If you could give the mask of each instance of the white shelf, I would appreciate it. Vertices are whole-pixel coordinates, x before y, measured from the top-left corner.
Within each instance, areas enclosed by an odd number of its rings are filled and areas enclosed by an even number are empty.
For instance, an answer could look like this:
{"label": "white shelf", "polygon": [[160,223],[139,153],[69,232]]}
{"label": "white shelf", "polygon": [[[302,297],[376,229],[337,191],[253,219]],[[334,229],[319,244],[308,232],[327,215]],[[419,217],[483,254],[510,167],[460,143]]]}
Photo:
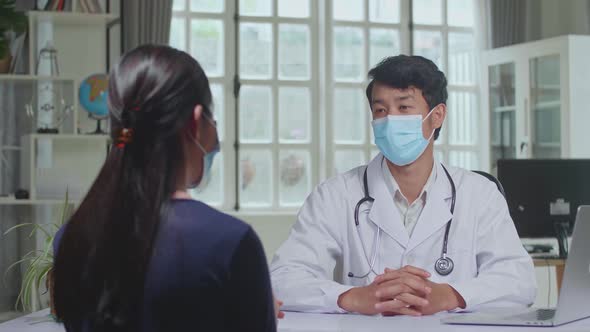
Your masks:
{"label": "white shelf", "polygon": [[0,145],[0,150],[5,151],[20,151],[22,148],[20,146],[6,145]]}
{"label": "white shelf", "polygon": [[[9,197],[0,197],[0,206],[7,205],[59,205],[64,203],[64,200],[54,199],[17,199]],[[69,201],[68,204],[77,204],[77,201]]]}
{"label": "white shelf", "polygon": [[111,137],[107,135],[77,134],[31,134],[25,136],[29,136],[33,139],[41,139],[64,140],[101,140],[108,141]]}
{"label": "white shelf", "polygon": [[510,105],[508,106],[503,106],[493,108],[494,112],[505,112],[514,111],[516,110],[516,106]]}
{"label": "white shelf", "polygon": [[119,20],[118,16],[114,14],[104,14],[95,13],[97,14],[86,13],[70,12],[48,11],[28,11],[28,16],[39,22],[46,21],[67,25],[85,25],[83,26],[92,25],[109,25]]}
{"label": "white shelf", "polygon": [[7,74],[0,74],[0,81],[30,81],[34,82],[39,81],[49,81],[64,82],[75,81],[75,79],[67,77],[59,76],[45,76],[29,75]]}
{"label": "white shelf", "polygon": [[536,103],[533,107],[534,110],[541,110],[552,109],[561,107],[561,102],[559,101],[550,101],[546,102],[542,102]]}

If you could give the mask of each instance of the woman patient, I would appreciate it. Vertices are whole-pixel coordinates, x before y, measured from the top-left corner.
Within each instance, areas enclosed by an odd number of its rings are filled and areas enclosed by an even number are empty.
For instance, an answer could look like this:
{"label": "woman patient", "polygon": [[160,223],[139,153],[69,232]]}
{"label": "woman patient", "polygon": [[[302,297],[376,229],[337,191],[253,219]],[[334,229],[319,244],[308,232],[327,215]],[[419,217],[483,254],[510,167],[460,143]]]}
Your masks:
{"label": "woman patient", "polygon": [[186,53],[166,46],[145,45],[130,51],[110,73],[108,91],[112,144],[104,165],[87,195],[69,222],[59,231],[54,244],[56,256],[53,274],[54,304],[58,318],[63,321],[68,331],[276,331],[276,317],[266,260],[259,238],[248,225],[191,198],[186,189],[206,184],[214,156],[220,149],[212,109],[212,97],[208,80],[199,64]]}

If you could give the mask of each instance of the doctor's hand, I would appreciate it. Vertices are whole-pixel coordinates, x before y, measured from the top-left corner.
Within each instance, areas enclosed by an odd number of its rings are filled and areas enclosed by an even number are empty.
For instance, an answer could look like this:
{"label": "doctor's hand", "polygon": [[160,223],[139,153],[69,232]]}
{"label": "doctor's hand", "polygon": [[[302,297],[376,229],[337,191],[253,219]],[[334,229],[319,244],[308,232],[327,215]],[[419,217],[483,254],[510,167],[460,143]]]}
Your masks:
{"label": "doctor's hand", "polygon": [[[424,298],[430,291],[426,285],[425,280],[430,274],[422,269],[407,267],[399,270],[389,270],[388,278],[377,277],[373,283],[368,286],[353,288],[339,296],[338,301],[338,305],[345,310],[349,312],[355,312],[368,315],[372,315],[390,312],[394,309],[396,314],[413,315],[418,316],[422,314],[414,308],[421,307],[428,304]],[[396,302],[394,306],[386,305],[377,305],[382,302],[384,297],[391,301]],[[399,296],[395,301],[392,300]],[[420,296],[413,295],[420,294]]]}
{"label": "doctor's hand", "polygon": [[424,308],[430,305],[428,298],[432,291],[431,284],[427,279],[431,275],[427,271],[411,266],[405,266],[404,268],[396,270],[390,269],[386,269],[384,274],[377,276],[373,282],[378,285],[378,287],[375,295],[379,298],[379,302],[375,304],[375,308],[381,313],[386,316],[395,315],[402,315],[421,316]]}
{"label": "doctor's hand", "polygon": [[[424,294],[423,300],[427,301],[420,305],[410,304],[407,308],[417,312],[421,315],[430,315],[438,312],[452,310],[460,307],[465,309],[465,301],[457,291],[447,284],[440,284],[424,279],[424,285],[431,291]],[[386,293],[382,302],[377,305],[383,307],[390,309],[383,314],[386,315],[394,315],[407,314],[398,309],[407,303],[403,303],[403,299],[412,294],[404,294],[394,297],[394,301],[387,298],[392,294]],[[386,284],[392,280],[398,279],[398,270],[386,269],[385,274],[377,277],[375,282]],[[412,267],[404,267],[404,269],[415,269]],[[412,295],[421,295],[415,293]]]}
{"label": "doctor's hand", "polygon": [[427,297],[429,304],[420,308],[413,308],[419,311],[424,315],[431,315],[443,311],[453,310],[457,308],[465,309],[466,304],[462,296],[453,288],[447,284],[440,284],[429,281],[429,286],[431,287],[432,291]]}
{"label": "doctor's hand", "polygon": [[284,317],[285,315],[283,311],[280,310],[280,309],[283,304],[283,302],[277,299],[276,299],[273,294],[273,299],[275,312],[275,316],[279,319],[285,318]]}

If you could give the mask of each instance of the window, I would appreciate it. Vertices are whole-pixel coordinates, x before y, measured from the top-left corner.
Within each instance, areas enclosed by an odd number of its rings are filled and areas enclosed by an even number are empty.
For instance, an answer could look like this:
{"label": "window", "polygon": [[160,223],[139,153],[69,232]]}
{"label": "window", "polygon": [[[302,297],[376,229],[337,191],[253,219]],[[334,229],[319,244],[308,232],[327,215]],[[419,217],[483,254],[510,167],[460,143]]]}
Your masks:
{"label": "window", "polygon": [[478,160],[479,95],[478,91],[475,52],[475,2],[471,0],[412,0],[413,29],[412,38],[414,54],[421,55],[434,61],[447,76],[449,97],[447,103],[448,110],[447,117],[439,138],[436,143],[437,158],[452,165],[476,170],[480,167]]}
{"label": "window", "polygon": [[317,53],[316,9],[311,7],[311,0],[239,0],[239,77],[241,86],[239,97],[239,153],[240,167],[239,206],[245,208],[291,208],[300,206],[318,179],[318,135],[319,109],[317,99],[317,58],[311,55]]}
{"label": "window", "polygon": [[193,193],[196,197],[222,209],[251,209],[292,210],[299,207],[313,187],[323,179],[365,163],[379,152],[373,142],[370,111],[365,95],[368,70],[386,56],[412,52],[430,58],[446,73],[449,81],[448,117],[437,144],[437,158],[450,164],[473,169],[478,167],[478,91],[476,82],[474,30],[474,0],[174,0],[170,44],[189,53],[199,60],[210,79],[221,141],[221,153],[214,161],[212,181],[202,191]]}
{"label": "window", "polygon": [[217,207],[230,209],[233,202],[227,199],[227,193],[235,190],[235,178],[232,174],[235,157],[233,143],[235,139],[234,131],[235,121],[231,116],[225,116],[233,113],[235,102],[233,95],[233,75],[235,64],[234,56],[235,50],[233,31],[234,26],[232,1],[204,0],[173,0],[173,15],[171,23],[170,45],[179,49],[186,51],[198,60],[209,78],[214,102],[214,114],[218,124],[218,130],[221,151],[215,158],[212,167],[211,181],[202,189],[192,191],[195,197]]}
{"label": "window", "polygon": [[330,0],[326,11],[328,58],[331,66],[326,67],[327,75],[328,97],[326,102],[328,111],[326,124],[328,129],[327,162],[329,175],[334,175],[364,164],[379,152],[373,142],[370,108],[366,100],[367,72],[384,58],[391,55],[410,52],[408,46],[401,43],[403,35],[408,35],[408,22],[402,22],[399,14],[402,10],[401,1],[391,0]]}

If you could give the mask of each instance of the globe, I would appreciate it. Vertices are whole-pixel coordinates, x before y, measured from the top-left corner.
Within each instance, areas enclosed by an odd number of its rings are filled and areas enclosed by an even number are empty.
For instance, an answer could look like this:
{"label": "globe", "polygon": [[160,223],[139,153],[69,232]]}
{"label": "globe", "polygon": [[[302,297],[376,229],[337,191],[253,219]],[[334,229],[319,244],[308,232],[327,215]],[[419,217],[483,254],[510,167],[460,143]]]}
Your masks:
{"label": "globe", "polygon": [[88,113],[90,118],[97,120],[97,130],[93,133],[100,134],[105,134],[101,129],[101,120],[107,119],[109,114],[108,110],[107,101],[108,74],[98,73],[89,76],[81,82],[79,89],[79,101],[82,106]]}

